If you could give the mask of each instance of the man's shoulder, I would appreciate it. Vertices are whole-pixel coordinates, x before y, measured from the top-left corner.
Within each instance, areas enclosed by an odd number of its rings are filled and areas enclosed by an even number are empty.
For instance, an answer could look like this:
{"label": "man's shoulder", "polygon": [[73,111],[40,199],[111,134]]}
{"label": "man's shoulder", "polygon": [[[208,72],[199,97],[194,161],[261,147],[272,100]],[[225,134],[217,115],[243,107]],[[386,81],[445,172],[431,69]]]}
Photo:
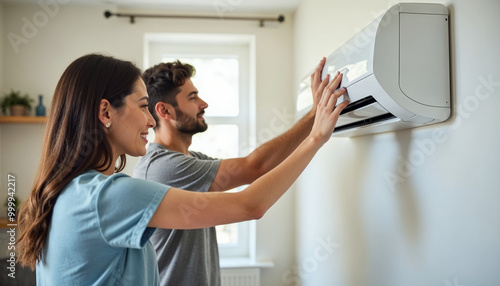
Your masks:
{"label": "man's shoulder", "polygon": [[133,177],[144,179],[150,179],[155,176],[159,176],[162,177],[173,172],[177,169],[177,166],[183,164],[187,156],[181,153],[170,150],[164,146],[156,143],[152,143],[148,147],[145,155],[139,158],[134,168]]}
{"label": "man's shoulder", "polygon": [[173,151],[162,145],[157,143],[152,143],[147,149],[146,154],[139,160],[153,161],[160,158],[165,157],[174,157],[178,158],[187,157],[186,155],[179,152]]}
{"label": "man's shoulder", "polygon": [[[143,178],[144,180],[147,171],[151,165],[158,161],[163,161],[170,162],[169,158],[173,155],[174,152],[159,144],[151,143],[148,147],[144,156],[140,157],[135,166],[134,169],[133,177]],[[161,159],[164,158],[164,160]]]}
{"label": "man's shoulder", "polygon": [[145,155],[139,159],[136,168],[147,167],[156,164],[160,164],[164,167],[166,165],[172,165],[177,166],[181,164],[186,163],[190,164],[202,160],[217,160],[210,157],[201,152],[193,151],[189,151],[190,155],[189,156],[183,153],[171,150],[164,146],[160,144],[154,143],[149,146]]}
{"label": "man's shoulder", "polygon": [[209,156],[201,152],[197,151],[192,151],[190,150],[189,152],[192,157],[197,159],[208,160],[216,160],[216,159]]}

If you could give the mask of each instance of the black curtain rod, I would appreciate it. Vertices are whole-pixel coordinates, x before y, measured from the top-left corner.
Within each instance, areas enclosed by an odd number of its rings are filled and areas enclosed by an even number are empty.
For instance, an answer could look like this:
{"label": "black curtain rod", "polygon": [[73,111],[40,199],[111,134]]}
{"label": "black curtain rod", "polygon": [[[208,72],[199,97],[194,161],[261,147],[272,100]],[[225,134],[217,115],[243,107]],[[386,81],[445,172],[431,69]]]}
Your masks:
{"label": "black curtain rod", "polygon": [[169,15],[147,14],[133,14],[113,13],[109,11],[105,11],[104,14],[105,17],[108,18],[112,16],[121,17],[129,17],[131,24],[135,23],[135,18],[166,18],[199,19],[215,19],[219,20],[223,19],[230,20],[259,21],[261,27],[263,27],[265,21],[271,21],[284,22],[284,16],[280,15],[276,18],[254,17],[229,17],[207,16],[181,15]]}

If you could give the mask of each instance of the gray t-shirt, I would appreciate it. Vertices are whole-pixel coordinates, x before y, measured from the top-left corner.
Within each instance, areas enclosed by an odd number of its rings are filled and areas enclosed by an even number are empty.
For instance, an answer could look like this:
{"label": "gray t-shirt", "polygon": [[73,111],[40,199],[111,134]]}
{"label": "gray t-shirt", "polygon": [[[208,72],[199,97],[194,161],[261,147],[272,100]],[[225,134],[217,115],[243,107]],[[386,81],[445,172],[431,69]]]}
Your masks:
{"label": "gray t-shirt", "polygon": [[[160,276],[160,285],[165,286],[169,285],[184,286],[220,286],[220,278],[219,258],[215,227],[189,230],[165,229],[157,229],[150,239],[156,251]],[[202,153],[190,151],[191,156],[169,150],[161,144],[152,143],[148,148],[146,155],[140,159],[134,170],[133,177],[159,182],[177,188],[200,192],[207,192],[212,184],[219,166],[220,160],[209,157]],[[197,206],[202,206],[202,204],[195,204],[191,206],[186,206],[186,219],[189,219],[189,213],[196,210]]]}

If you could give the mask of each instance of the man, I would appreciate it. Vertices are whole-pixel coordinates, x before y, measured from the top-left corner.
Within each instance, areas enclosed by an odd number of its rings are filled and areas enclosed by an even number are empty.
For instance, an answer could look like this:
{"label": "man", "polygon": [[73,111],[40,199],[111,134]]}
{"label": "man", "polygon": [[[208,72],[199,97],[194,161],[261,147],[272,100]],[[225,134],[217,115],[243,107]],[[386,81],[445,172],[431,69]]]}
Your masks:
{"label": "man", "polygon": [[[308,135],[313,125],[317,104],[321,96],[319,85],[328,83],[328,76],[322,83],[321,74],[325,61],[324,57],[311,77],[314,104],[312,110],[289,130],[276,138],[265,143],[245,157],[219,160],[198,152],[189,151],[193,134],[207,130],[207,125],[203,117],[204,111],[209,105],[198,96],[198,91],[190,79],[196,74],[193,66],[179,62],[161,63],[145,71],[143,77],[149,96],[149,109],[156,122],[154,142],[150,145],[145,156],[140,159],[134,171],[134,177],[160,182],[178,188],[203,192],[217,192],[229,190],[239,186],[249,184],[282,162]],[[161,281],[161,285],[183,285],[187,286],[198,285],[220,285],[219,259],[215,228],[189,230],[177,230],[157,229],[150,239],[156,249]],[[186,219],[189,219],[189,212],[194,210],[192,205],[185,208]],[[197,205],[202,207],[203,201]]]}

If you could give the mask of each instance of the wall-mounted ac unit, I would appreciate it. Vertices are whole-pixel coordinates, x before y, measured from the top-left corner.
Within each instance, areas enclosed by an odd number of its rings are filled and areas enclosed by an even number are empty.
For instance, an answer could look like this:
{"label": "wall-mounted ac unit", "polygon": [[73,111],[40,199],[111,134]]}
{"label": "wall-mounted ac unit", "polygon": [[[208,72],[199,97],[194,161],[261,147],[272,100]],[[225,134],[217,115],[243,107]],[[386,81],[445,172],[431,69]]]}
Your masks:
{"label": "wall-mounted ac unit", "polygon": [[[333,136],[355,136],[409,128],[441,122],[450,117],[449,43],[448,32],[448,9],[440,4],[401,3],[392,7],[327,57],[322,78],[328,73],[332,76],[337,70],[344,74],[340,87],[346,87],[350,103],[343,111],[337,123]],[[309,75],[300,84],[297,100],[297,117],[310,110],[312,103]]]}

